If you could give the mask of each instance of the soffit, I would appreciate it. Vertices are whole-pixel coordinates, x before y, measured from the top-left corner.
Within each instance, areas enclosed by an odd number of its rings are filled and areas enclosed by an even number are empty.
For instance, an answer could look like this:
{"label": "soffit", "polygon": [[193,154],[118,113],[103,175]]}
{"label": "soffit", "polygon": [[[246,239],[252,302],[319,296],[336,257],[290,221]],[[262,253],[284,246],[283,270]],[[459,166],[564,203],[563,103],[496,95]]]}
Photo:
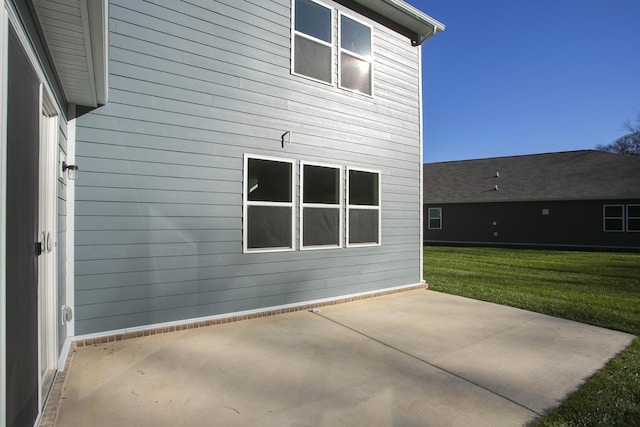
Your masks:
{"label": "soffit", "polygon": [[68,102],[80,105],[95,107],[106,102],[106,90],[107,69],[106,52],[107,30],[106,20],[107,0],[33,0],[46,43]]}

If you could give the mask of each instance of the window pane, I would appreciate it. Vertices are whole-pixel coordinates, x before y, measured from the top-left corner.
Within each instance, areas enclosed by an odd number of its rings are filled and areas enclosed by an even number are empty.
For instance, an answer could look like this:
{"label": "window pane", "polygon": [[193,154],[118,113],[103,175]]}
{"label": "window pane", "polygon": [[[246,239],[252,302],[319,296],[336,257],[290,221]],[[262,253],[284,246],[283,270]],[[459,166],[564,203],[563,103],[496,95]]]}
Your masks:
{"label": "window pane", "polygon": [[295,30],[299,31],[331,44],[331,10],[328,8],[308,0],[296,0],[295,9]]}
{"label": "window pane", "polygon": [[440,219],[430,219],[429,222],[429,229],[441,229],[441,226]]}
{"label": "window pane", "polygon": [[337,246],[340,244],[339,239],[339,209],[329,208],[303,208],[303,218],[303,246],[333,245]]}
{"label": "window pane", "polygon": [[628,205],[627,208],[627,216],[631,218],[640,218],[640,205]]}
{"label": "window pane", "polygon": [[377,173],[354,170],[349,170],[349,204],[356,205],[377,206],[379,205],[378,194],[378,179],[379,177]]}
{"label": "window pane", "polygon": [[627,224],[627,231],[640,231],[640,219],[635,218],[633,219],[628,219]]}
{"label": "window pane", "polygon": [[256,206],[249,206],[247,209],[247,246],[249,249],[264,248],[292,248],[292,207]]}
{"label": "window pane", "polygon": [[248,159],[248,172],[247,189],[248,201],[292,202],[291,180],[292,176],[292,163],[259,159]]}
{"label": "window pane", "polygon": [[353,244],[362,243],[379,243],[379,237],[378,233],[379,229],[379,214],[378,210],[350,209],[349,214],[349,243]]}
{"label": "window pane", "polygon": [[332,82],[331,69],[332,65],[331,54],[331,48],[300,36],[295,36],[295,57],[294,72],[306,76],[330,83]]}
{"label": "window pane", "polygon": [[310,165],[304,165],[304,188],[303,203],[315,203],[340,204],[339,198],[340,190],[339,174],[340,170],[336,168],[325,167]]}
{"label": "window pane", "polygon": [[605,219],[605,231],[623,231],[623,220],[621,219]]}
{"label": "window pane", "polygon": [[429,218],[436,219],[442,218],[441,217],[441,209],[439,208],[429,208]]}
{"label": "window pane", "polygon": [[341,25],[340,30],[341,44],[341,48],[345,49],[367,58],[371,56],[371,28],[360,23],[346,16],[341,15]]}
{"label": "window pane", "polygon": [[616,206],[605,206],[605,217],[622,217],[623,215],[623,206],[619,205],[614,205]]}
{"label": "window pane", "polygon": [[363,93],[371,95],[371,64],[347,54],[341,52],[341,80],[340,82],[342,87],[354,90]]}

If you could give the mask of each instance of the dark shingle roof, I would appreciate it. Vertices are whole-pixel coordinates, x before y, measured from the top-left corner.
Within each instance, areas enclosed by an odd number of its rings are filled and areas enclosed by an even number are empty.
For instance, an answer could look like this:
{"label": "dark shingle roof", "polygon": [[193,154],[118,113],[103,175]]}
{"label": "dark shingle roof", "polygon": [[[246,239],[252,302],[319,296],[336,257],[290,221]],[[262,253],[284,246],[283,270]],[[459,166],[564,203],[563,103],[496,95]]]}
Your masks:
{"label": "dark shingle roof", "polygon": [[424,203],[450,203],[569,200],[640,198],[640,158],[591,150],[576,151],[459,161],[424,164]]}

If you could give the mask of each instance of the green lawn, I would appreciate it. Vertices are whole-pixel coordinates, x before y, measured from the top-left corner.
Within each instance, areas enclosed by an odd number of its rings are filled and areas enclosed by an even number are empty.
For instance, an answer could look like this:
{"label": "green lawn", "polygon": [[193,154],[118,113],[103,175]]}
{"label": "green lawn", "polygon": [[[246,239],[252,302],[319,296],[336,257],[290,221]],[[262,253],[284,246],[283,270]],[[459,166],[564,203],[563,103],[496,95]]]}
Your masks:
{"label": "green lawn", "polygon": [[[425,279],[432,290],[498,303],[640,335],[640,253],[562,251],[460,247],[424,247],[424,265]],[[537,425],[546,426],[640,426],[640,338],[593,377],[553,412],[539,421]]]}

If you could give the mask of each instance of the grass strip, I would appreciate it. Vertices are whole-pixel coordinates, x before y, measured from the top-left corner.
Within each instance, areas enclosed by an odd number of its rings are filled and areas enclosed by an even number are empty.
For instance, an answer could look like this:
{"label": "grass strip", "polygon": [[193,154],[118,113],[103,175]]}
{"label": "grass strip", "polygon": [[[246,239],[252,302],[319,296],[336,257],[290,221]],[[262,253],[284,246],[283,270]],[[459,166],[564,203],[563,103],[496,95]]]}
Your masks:
{"label": "grass strip", "polygon": [[[424,267],[425,279],[433,290],[515,307],[634,334],[640,336],[640,253],[564,251],[488,248],[448,247],[424,247]],[[636,339],[632,344],[592,377],[556,409],[538,421],[539,426],[640,426],[640,339]]]}

